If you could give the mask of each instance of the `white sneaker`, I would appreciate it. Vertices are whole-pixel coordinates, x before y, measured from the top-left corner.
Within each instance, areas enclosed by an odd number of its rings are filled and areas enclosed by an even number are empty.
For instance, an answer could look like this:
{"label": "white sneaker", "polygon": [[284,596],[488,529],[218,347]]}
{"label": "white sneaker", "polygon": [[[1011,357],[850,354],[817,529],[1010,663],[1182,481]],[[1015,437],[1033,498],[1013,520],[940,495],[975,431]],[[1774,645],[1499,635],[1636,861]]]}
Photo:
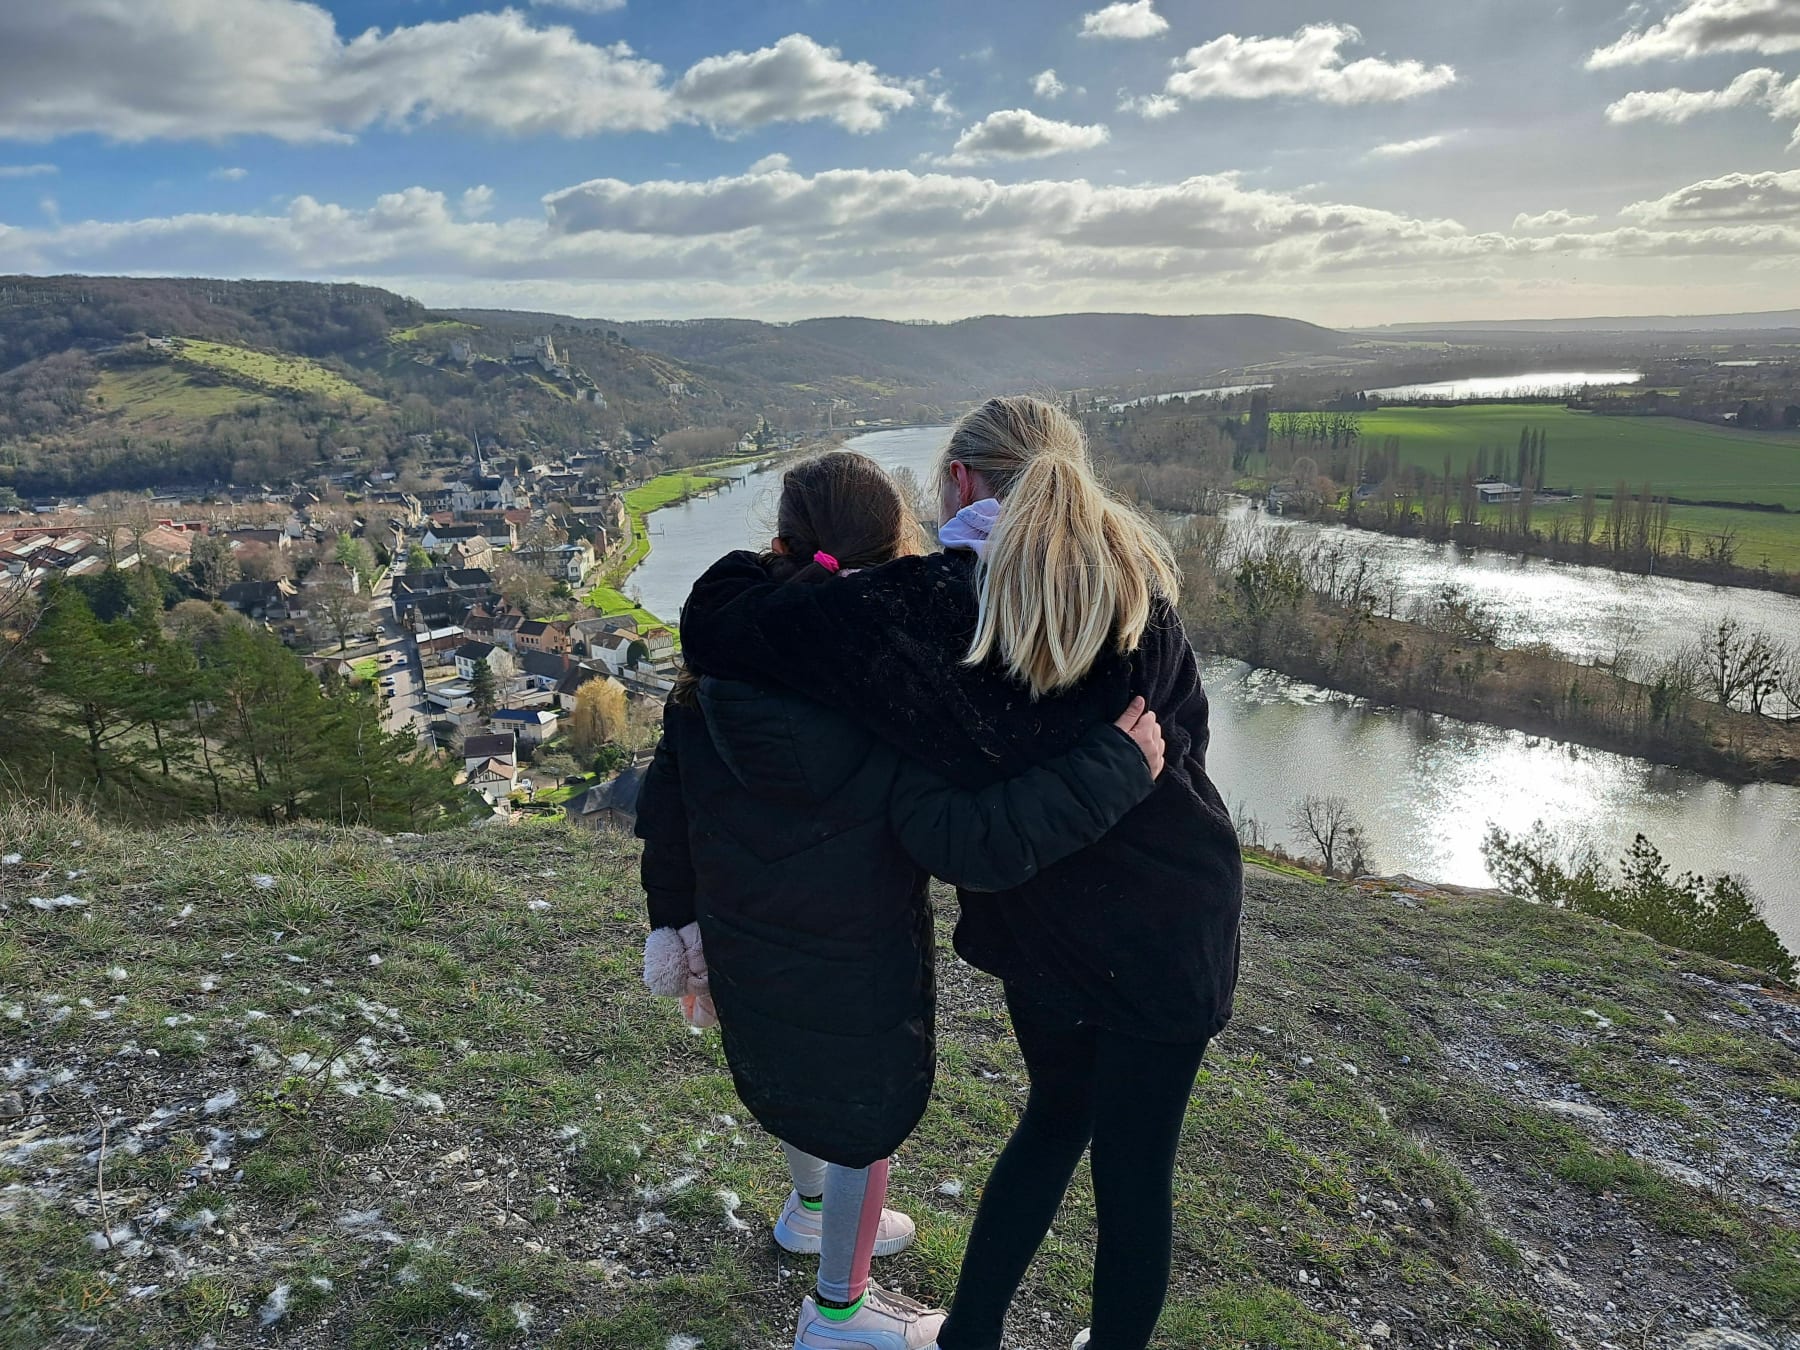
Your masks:
{"label": "white sneaker", "polygon": [[[809,1209],[802,1204],[797,1192],[791,1192],[774,1229],[775,1240],[785,1250],[793,1254],[816,1255],[821,1251],[822,1211]],[[873,1251],[875,1257],[892,1256],[912,1245],[916,1231],[914,1222],[902,1212],[884,1208],[880,1219]]]}
{"label": "white sneaker", "polygon": [[1072,1345],[1071,1350],[1085,1350],[1089,1343],[1091,1335],[1091,1330],[1085,1329],[1077,1335]]}
{"label": "white sneaker", "polygon": [[801,1310],[793,1350],[935,1350],[937,1334],[947,1314],[870,1283],[862,1304],[851,1318],[839,1321],[828,1319],[819,1310],[814,1298],[808,1295]]}

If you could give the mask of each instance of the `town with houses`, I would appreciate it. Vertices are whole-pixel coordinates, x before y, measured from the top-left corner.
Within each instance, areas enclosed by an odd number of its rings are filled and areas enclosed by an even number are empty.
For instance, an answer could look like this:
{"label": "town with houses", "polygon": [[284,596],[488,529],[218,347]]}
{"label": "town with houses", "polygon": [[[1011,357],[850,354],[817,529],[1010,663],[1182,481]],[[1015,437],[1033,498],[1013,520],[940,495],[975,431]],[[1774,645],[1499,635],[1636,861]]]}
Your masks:
{"label": "town with houses", "polygon": [[[632,450],[573,454],[524,467],[525,455],[490,461],[478,448],[431,490],[402,490],[389,474],[374,480],[341,474],[317,484],[32,503],[0,518],[0,584],[38,591],[49,577],[82,578],[149,565],[193,580],[201,596],[280,637],[318,676],[368,684],[378,690],[384,729],[415,732],[418,743],[462,762],[459,782],[494,815],[543,814],[546,795],[570,818],[596,825],[629,825],[651,733],[624,747],[606,772],[580,772],[552,781],[534,781],[532,760],[561,735],[583,687],[597,681],[619,685],[632,723],[648,728],[675,679],[676,635],[606,589],[590,590],[630,549],[632,529],[616,467]],[[561,359],[547,337],[522,353],[553,371]]]}

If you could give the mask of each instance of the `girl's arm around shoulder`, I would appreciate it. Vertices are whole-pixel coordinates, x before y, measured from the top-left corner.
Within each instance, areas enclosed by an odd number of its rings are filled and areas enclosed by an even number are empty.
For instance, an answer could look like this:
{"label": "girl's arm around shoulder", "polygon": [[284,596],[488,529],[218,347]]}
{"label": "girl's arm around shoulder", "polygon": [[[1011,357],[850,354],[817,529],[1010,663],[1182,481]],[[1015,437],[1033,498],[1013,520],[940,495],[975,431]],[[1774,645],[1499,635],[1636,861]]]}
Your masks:
{"label": "girl's arm around shoulder", "polygon": [[938,877],[969,890],[998,891],[1019,886],[1042,870],[1098,840],[1154,789],[1155,781],[1143,751],[1117,724],[1101,723],[1092,728],[1074,747],[1014,777],[978,790],[960,790],[918,763],[903,759],[891,798],[891,826],[914,860]]}
{"label": "girl's arm around shoulder", "polygon": [[1160,717],[1167,740],[1167,759],[1172,766],[1190,757],[1203,768],[1210,739],[1208,698],[1201,681],[1196,656],[1176,610],[1164,600],[1157,600],[1136,661],[1140,691]]}
{"label": "girl's arm around shoulder", "polygon": [[637,803],[635,833],[643,842],[640,876],[653,929],[680,929],[694,921],[696,885],[688,834],[688,814],[682,789],[678,751],[680,719],[699,714],[670,703],[665,704],[663,735],[643,779]]}

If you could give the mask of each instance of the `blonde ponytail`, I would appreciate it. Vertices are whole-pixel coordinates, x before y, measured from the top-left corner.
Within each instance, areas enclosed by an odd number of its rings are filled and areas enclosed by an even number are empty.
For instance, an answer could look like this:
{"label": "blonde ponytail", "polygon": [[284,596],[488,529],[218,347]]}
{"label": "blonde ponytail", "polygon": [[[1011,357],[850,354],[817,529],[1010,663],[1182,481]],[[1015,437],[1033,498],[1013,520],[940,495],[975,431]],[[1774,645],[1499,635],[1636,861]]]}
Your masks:
{"label": "blonde ponytail", "polygon": [[1029,687],[1034,698],[1064,690],[1083,679],[1110,642],[1120,653],[1136,650],[1148,625],[1153,598],[1177,599],[1180,579],[1168,541],[1143,517],[1111,496],[1094,475],[1081,428],[1057,407],[1034,398],[1019,396],[991,399],[958,422],[940,461],[940,478],[953,460],[981,474],[1004,505],[977,570],[978,625],[964,662],[978,665],[998,655],[1009,673]]}

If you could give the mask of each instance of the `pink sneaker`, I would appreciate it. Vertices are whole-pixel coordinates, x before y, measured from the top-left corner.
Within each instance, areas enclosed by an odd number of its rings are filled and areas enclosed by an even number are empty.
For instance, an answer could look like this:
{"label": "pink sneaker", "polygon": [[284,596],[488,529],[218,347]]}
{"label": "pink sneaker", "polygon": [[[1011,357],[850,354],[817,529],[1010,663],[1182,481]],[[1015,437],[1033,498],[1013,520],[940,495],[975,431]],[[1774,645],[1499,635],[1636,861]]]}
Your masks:
{"label": "pink sneaker", "polygon": [[[797,1192],[791,1192],[774,1229],[775,1240],[785,1250],[793,1254],[816,1255],[821,1251],[822,1211],[809,1209],[802,1204]],[[889,1209],[883,1209],[873,1250],[874,1257],[885,1257],[899,1253],[911,1245],[916,1235],[915,1223],[903,1213]]]}
{"label": "pink sneaker", "polygon": [[803,1304],[794,1341],[794,1350],[935,1350],[937,1334],[947,1314],[870,1283],[861,1306],[848,1319],[834,1320],[824,1315],[810,1295]]}

